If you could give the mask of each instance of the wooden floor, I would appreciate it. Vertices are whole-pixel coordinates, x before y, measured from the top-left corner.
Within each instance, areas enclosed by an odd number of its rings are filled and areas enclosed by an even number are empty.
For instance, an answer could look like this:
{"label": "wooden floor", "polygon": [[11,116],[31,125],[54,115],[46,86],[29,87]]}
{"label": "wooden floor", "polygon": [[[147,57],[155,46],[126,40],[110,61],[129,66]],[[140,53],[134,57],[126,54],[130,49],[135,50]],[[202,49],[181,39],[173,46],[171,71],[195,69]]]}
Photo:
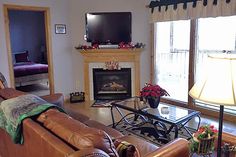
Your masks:
{"label": "wooden floor", "polygon": [[36,84],[28,85],[24,86],[16,87],[17,90],[33,94],[38,96],[42,96],[50,94],[50,90],[48,85],[45,83],[38,83],[40,84]]}
{"label": "wooden floor", "polygon": [[[93,102],[85,102],[81,103],[72,103],[74,104],[69,103],[65,103],[65,106],[70,108],[71,110],[72,108],[75,112],[82,113],[90,117],[90,119],[96,120],[106,125],[108,125],[112,124],[111,112],[109,107],[105,108],[106,107],[91,107],[91,106]],[[230,122],[224,121],[223,124],[223,131],[226,132],[236,135],[236,124],[234,124]],[[212,124],[216,127],[218,128],[218,119],[213,119],[215,118],[208,117],[201,115],[201,125],[206,124]],[[198,118],[195,118],[191,121],[190,121],[188,125],[191,127],[195,128],[197,126],[198,122]],[[115,112],[115,118],[117,122],[120,118],[118,112]]]}

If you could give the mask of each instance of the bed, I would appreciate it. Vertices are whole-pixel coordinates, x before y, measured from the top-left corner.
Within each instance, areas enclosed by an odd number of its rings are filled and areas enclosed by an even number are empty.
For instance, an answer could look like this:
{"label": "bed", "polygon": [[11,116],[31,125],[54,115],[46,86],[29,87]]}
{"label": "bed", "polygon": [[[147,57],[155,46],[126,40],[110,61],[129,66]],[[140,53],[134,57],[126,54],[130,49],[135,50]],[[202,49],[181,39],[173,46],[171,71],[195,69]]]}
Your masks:
{"label": "bed", "polygon": [[13,67],[14,68],[15,84],[16,87],[29,85],[41,83],[47,83],[48,85],[48,66],[47,64],[35,63],[28,60],[28,52],[23,52],[25,53],[15,54],[15,56],[16,62]]}

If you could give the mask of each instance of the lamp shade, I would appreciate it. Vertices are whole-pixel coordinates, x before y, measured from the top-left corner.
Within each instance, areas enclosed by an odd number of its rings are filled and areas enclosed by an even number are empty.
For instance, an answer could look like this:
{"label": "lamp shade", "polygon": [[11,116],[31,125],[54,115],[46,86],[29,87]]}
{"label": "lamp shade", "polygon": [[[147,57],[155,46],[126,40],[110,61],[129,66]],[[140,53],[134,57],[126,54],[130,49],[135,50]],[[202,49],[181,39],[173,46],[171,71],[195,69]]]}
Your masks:
{"label": "lamp shade", "polygon": [[234,54],[219,54],[217,55],[210,55],[208,56],[208,60],[206,70],[203,77],[199,82],[196,82],[189,92],[189,94],[192,98],[205,102],[214,104],[225,105],[236,105],[236,55]]}

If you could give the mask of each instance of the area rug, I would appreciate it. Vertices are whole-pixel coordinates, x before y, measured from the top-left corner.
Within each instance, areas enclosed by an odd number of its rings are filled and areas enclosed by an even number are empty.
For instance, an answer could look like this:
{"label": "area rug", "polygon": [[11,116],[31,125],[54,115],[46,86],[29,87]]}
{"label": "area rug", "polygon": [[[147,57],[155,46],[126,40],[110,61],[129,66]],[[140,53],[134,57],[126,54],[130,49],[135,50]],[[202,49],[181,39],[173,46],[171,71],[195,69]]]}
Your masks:
{"label": "area rug", "polygon": [[111,103],[115,100],[95,100],[95,102],[90,106],[93,107],[111,107]]}
{"label": "area rug", "polygon": [[[163,146],[161,145],[165,144],[174,139],[174,129],[170,132],[167,138],[164,138],[160,136],[159,138],[156,138],[157,136],[154,128],[152,124],[146,123],[141,122],[141,120],[137,120],[137,121],[132,123],[132,125],[136,125],[136,126],[132,126],[122,121],[116,125],[115,129],[119,131],[123,134],[126,135],[130,135],[139,137],[154,144],[158,146]],[[182,128],[182,129],[179,130],[178,135],[179,138],[183,138],[188,140],[192,138],[191,137],[187,132],[186,130]],[[188,128],[191,133],[197,132],[196,131],[196,129],[190,128]],[[158,130],[162,130],[160,126],[156,126]],[[166,124],[166,127],[168,128],[171,126],[168,124]],[[129,118],[129,120],[133,119],[134,118]],[[140,127],[142,127],[142,130],[140,130]],[[112,125],[108,125],[111,127],[112,127]],[[137,127],[137,125],[141,125],[139,126]],[[142,123],[143,125],[140,124]]]}

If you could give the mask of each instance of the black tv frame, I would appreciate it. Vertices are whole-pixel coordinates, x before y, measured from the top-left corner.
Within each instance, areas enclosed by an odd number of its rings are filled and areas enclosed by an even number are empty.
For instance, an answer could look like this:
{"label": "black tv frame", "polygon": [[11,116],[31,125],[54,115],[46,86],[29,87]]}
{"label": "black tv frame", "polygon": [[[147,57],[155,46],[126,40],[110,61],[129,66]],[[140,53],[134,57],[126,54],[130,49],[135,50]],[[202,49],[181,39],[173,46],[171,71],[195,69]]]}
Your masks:
{"label": "black tv frame", "polygon": [[[132,13],[130,12],[89,12],[85,14],[85,20],[86,36],[86,40],[87,42],[91,42],[92,46],[94,44],[104,44],[102,45],[111,44],[117,44],[117,45],[121,42],[123,42],[128,43],[132,41]],[[129,35],[124,35],[126,36],[122,38],[127,38],[124,41],[120,40],[122,37],[116,39],[118,40],[114,41],[113,40],[115,39],[106,39],[108,40],[103,39],[97,40],[93,38],[89,34],[91,28],[89,28],[88,23],[88,17],[89,13],[91,15],[100,15],[109,16],[107,15],[114,16],[123,16],[128,18],[125,20],[129,21],[125,23],[126,30],[128,31],[127,34]],[[104,33],[104,29],[103,31],[96,31],[99,33]],[[124,22],[121,21],[120,26],[125,24],[124,23]],[[107,38],[103,36],[99,38]],[[113,28],[111,27],[109,28],[112,28],[108,30],[110,30]],[[117,21],[116,19],[115,21]],[[124,32],[123,34],[125,34]]]}

